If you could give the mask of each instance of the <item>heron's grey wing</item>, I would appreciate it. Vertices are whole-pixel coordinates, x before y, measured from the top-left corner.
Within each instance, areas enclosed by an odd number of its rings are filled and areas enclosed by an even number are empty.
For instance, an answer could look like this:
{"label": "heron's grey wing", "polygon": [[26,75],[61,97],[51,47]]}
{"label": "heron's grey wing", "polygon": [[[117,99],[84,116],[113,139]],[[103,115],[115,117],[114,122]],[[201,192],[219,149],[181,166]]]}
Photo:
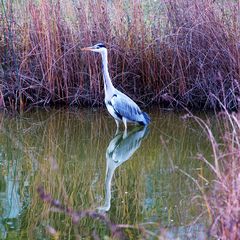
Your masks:
{"label": "heron's grey wing", "polygon": [[124,94],[120,92],[117,93],[112,96],[111,101],[111,103],[115,111],[122,117],[124,117],[131,121],[141,121],[142,119],[141,113],[142,115],[142,113],[140,109],[136,103],[130,98]]}

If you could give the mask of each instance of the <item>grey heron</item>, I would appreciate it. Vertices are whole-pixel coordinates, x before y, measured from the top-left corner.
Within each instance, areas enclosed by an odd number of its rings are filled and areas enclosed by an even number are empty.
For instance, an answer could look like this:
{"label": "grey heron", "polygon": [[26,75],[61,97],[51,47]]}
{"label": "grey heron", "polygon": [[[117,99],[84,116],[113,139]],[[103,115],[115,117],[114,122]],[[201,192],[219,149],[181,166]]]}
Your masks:
{"label": "grey heron", "polygon": [[107,49],[104,44],[100,43],[93,46],[80,49],[86,51],[91,51],[96,52],[101,54],[103,67],[102,67],[104,83],[105,99],[105,104],[107,108],[109,113],[114,117],[117,127],[117,133],[119,128],[119,122],[123,122],[125,127],[125,132],[127,129],[127,122],[137,123],[141,125],[148,125],[150,122],[150,118],[147,113],[143,112],[137,104],[129,97],[115,88],[112,83],[109,73],[108,68],[108,62]]}
{"label": "grey heron", "polygon": [[107,148],[106,153],[106,167],[105,190],[105,202],[103,206],[97,208],[99,211],[104,212],[108,211],[110,209],[111,197],[111,184],[114,173],[116,169],[117,168],[122,164],[132,157],[132,156],[140,146],[142,142],[142,141],[147,135],[149,131],[148,125],[140,128],[136,127],[129,132],[125,137],[123,133],[121,133],[117,134],[110,142]]}

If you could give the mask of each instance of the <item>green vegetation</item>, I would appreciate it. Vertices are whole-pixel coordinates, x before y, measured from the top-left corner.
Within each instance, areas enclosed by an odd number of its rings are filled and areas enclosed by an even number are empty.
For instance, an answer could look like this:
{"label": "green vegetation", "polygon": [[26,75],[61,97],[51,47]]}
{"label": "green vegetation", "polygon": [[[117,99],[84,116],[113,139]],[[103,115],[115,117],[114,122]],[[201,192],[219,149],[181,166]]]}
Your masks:
{"label": "green vegetation", "polygon": [[101,65],[98,57],[80,52],[80,48],[101,41],[105,43],[109,49],[111,72],[115,86],[122,89],[137,101],[147,104],[161,104],[178,108],[184,106],[195,108],[219,108],[219,101],[228,109],[234,109],[238,108],[239,84],[240,80],[239,73],[240,39],[239,32],[239,1],[233,1],[189,0],[151,1],[85,1],[33,0],[19,1],[1,0],[0,41],[0,105],[9,109],[25,109],[29,106],[40,105],[72,104],[85,105],[97,105],[102,104],[103,92],[101,69]]}

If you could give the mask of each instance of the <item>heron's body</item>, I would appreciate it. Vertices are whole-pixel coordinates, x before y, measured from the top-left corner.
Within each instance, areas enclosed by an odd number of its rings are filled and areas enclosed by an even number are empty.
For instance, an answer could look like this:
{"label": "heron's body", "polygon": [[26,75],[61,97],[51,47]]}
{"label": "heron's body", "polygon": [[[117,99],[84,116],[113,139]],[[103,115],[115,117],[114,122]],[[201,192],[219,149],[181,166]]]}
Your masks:
{"label": "heron's body", "polygon": [[105,97],[105,103],[107,108],[109,112],[114,118],[117,121],[129,122],[138,123],[142,125],[147,125],[149,120],[147,118],[144,112],[142,112],[136,103],[130,98],[126,95],[119,91],[115,89],[114,93],[113,94],[110,98]]}
{"label": "heron's body", "polygon": [[150,119],[148,115],[144,112],[142,112],[138,105],[129,97],[115,88],[112,83],[109,74],[108,70],[107,51],[106,47],[102,44],[97,44],[92,47],[84,48],[82,49],[101,53],[102,58],[103,70],[104,87],[105,95],[105,103],[107,108],[109,112],[114,118],[116,122],[117,126],[117,131],[119,127],[119,122],[123,122],[126,130],[127,128],[127,123],[130,122],[137,123],[142,125],[146,125],[150,123]]}

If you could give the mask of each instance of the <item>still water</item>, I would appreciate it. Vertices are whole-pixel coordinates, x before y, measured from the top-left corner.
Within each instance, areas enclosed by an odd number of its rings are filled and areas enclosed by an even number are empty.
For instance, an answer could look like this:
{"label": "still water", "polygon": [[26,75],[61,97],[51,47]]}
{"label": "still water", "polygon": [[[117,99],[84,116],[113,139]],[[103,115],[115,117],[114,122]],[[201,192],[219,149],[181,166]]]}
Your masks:
{"label": "still water", "polygon": [[[141,224],[158,223],[168,239],[206,239],[207,219],[206,209],[199,189],[191,178],[199,179],[200,175],[210,179],[210,173],[204,163],[197,159],[197,154],[202,153],[207,159],[211,161],[211,148],[206,136],[200,126],[192,119],[185,120],[182,113],[163,112],[158,109],[148,110],[153,121],[148,128],[141,128],[134,126],[129,127],[127,135],[121,132],[115,136],[116,125],[112,118],[102,109],[84,109],[80,110],[52,109],[48,110],[36,110],[17,116],[10,116],[0,112],[0,239],[52,239],[45,227],[50,226],[56,230],[60,239],[90,239],[95,230],[102,240],[109,232],[104,225],[95,220],[88,218],[81,220],[78,226],[73,225],[70,218],[42,201],[37,192],[38,186],[43,186],[46,192],[62,203],[76,210],[96,210],[107,215],[113,223],[124,224]],[[126,239],[137,239],[136,231],[125,230]],[[200,116],[214,123],[214,117]],[[202,181],[203,185],[207,187],[206,182]],[[153,226],[150,231],[156,232]]]}

